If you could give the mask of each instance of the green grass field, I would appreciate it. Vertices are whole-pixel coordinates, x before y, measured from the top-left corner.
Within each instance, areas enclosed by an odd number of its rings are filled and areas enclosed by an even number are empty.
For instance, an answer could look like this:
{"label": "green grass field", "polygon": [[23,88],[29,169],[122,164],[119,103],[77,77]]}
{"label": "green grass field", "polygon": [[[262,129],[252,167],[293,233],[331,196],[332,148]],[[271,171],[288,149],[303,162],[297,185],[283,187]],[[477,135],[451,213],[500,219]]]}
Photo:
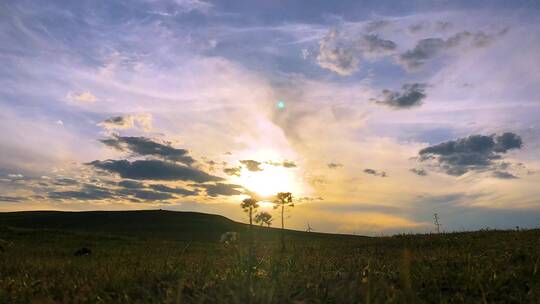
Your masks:
{"label": "green grass field", "polygon": [[[286,251],[281,252],[278,229],[254,229],[251,247],[247,226],[219,216],[201,214],[159,211],[139,211],[135,212],[91,212],[79,213],[37,212],[0,214],[0,303],[540,303],[540,230],[508,231],[486,231],[432,235],[408,235],[374,238],[286,231]],[[225,231],[240,231],[240,242],[232,244],[219,243],[219,235]],[[91,248],[90,256],[74,256],[74,252],[83,247]]]}

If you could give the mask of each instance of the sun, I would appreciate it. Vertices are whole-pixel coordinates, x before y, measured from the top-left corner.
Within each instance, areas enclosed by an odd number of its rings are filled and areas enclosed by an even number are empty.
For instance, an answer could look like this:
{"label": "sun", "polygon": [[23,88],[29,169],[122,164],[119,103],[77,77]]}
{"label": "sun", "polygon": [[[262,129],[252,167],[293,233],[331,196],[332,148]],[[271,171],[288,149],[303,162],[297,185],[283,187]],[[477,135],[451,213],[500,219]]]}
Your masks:
{"label": "sun", "polygon": [[303,192],[301,183],[296,176],[294,170],[280,167],[268,166],[262,171],[251,172],[251,171],[244,170],[238,182],[247,189],[254,192],[264,198],[273,196],[279,192],[290,192],[298,194]]}

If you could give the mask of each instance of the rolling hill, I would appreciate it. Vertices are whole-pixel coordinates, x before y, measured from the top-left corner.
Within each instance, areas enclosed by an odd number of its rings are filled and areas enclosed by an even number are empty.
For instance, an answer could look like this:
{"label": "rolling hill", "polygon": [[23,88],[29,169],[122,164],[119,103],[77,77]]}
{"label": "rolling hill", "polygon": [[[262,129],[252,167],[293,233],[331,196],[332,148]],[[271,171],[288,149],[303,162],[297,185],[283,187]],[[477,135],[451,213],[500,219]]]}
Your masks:
{"label": "rolling hill", "polygon": [[[220,215],[191,212],[186,212],[159,210],[141,210],[137,211],[94,211],[74,212],[52,211],[28,211],[0,213],[0,226],[5,226],[17,228],[55,230],[121,236],[176,240],[188,240],[217,241],[222,233],[229,231],[243,232],[247,230],[248,225],[236,222]],[[285,230],[288,236],[307,238],[353,238],[358,236],[307,232],[291,230]],[[261,227],[255,227],[256,231],[262,236],[269,238],[277,237],[280,229]]]}

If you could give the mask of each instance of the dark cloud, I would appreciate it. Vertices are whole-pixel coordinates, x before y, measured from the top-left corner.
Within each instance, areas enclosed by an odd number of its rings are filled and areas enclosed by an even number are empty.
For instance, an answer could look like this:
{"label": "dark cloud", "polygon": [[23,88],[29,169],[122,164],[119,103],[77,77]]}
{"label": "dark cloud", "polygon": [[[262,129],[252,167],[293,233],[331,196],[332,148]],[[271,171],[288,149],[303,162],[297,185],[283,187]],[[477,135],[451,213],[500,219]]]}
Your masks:
{"label": "dark cloud", "polygon": [[429,161],[434,161],[435,165],[450,175],[459,176],[469,171],[492,170],[498,169],[495,160],[501,160],[504,154],[513,149],[520,149],[523,144],[520,136],[509,132],[499,136],[495,135],[488,136],[480,135],[472,135],[468,137],[449,141],[425,148],[419,151],[420,161],[424,162]]}
{"label": "dark cloud", "polygon": [[494,171],[492,174],[493,177],[501,179],[518,179],[518,177],[508,172],[504,171]]}
{"label": "dark cloud", "polygon": [[55,191],[49,192],[48,196],[52,199],[63,200],[98,200],[111,199],[117,197],[113,190],[93,185],[87,184],[78,190],[62,191]]}
{"label": "dark cloud", "polygon": [[243,191],[243,187],[239,185],[231,184],[220,183],[217,183],[213,184],[204,184],[194,185],[196,186],[205,189],[208,195],[212,197],[223,196],[230,196],[243,194],[242,189]]}
{"label": "dark cloud", "polygon": [[499,136],[495,136],[495,142],[494,151],[500,153],[506,153],[508,150],[513,149],[519,149],[522,147],[523,143],[521,137],[514,133],[507,132]]}
{"label": "dark cloud", "polygon": [[188,151],[184,149],[178,149],[166,144],[158,143],[148,138],[142,137],[129,137],[113,136],[115,137],[100,140],[103,144],[121,151],[128,151],[140,156],[153,156],[162,158],[167,160],[179,162],[189,165],[193,164],[195,162],[193,158],[188,155]]}
{"label": "dark cloud", "polygon": [[421,66],[431,59],[437,56],[447,50],[459,47],[481,48],[487,45],[493,41],[498,36],[503,35],[506,31],[502,31],[495,35],[490,35],[480,31],[473,33],[468,31],[464,31],[455,34],[447,39],[437,38],[428,38],[419,40],[414,48],[405,52],[399,56],[399,61],[407,70],[413,70]]}
{"label": "dark cloud", "polygon": [[198,195],[200,191],[194,190],[190,190],[182,188],[177,188],[179,187],[173,188],[165,185],[159,184],[155,184],[148,186],[151,188],[156,191],[168,193],[172,193],[181,195],[182,196],[189,196]]}
{"label": "dark cloud", "polygon": [[328,168],[333,169],[335,169],[343,167],[343,164],[339,163],[329,163],[327,164]]}
{"label": "dark cloud", "polygon": [[134,189],[138,189],[143,188],[146,186],[142,183],[137,181],[128,180],[124,180],[120,182],[117,185],[125,188]]}
{"label": "dark cloud", "polygon": [[238,167],[234,167],[224,168],[223,171],[226,174],[232,176],[240,176],[241,174],[241,168],[240,166]]}
{"label": "dark cloud", "polygon": [[261,169],[260,167],[261,163],[257,161],[253,160],[240,160],[240,163],[244,165],[250,171],[254,172],[259,171],[263,171],[262,167]]}
{"label": "dark cloud", "polygon": [[129,123],[128,124],[128,119],[122,116],[115,116],[110,118],[109,118],[100,123],[100,125],[108,127],[114,127],[127,128]]}
{"label": "dark cloud", "polygon": [[116,116],[105,120],[97,124],[107,130],[122,129],[128,129],[132,128],[137,127],[146,131],[150,131],[152,128],[152,116],[149,114],[133,114],[135,115]]}
{"label": "dark cloud", "polygon": [[131,162],[127,160],[115,160],[97,161],[97,160],[87,164],[96,168],[119,174],[123,178],[139,180],[176,180],[200,182],[220,181],[222,178],[214,176],[195,168],[181,165],[172,162],[157,160],[139,160]]}
{"label": "dark cloud", "polygon": [[80,183],[77,180],[69,178],[57,178],[53,180],[52,184],[60,186],[65,186],[76,185]]}
{"label": "dark cloud", "polygon": [[383,96],[383,100],[374,99],[370,99],[378,104],[389,106],[396,109],[405,109],[414,107],[422,104],[422,100],[426,97],[425,90],[428,84],[420,83],[414,83],[410,84],[404,84],[400,92],[396,91],[386,90],[386,89],[382,91]]}
{"label": "dark cloud", "polygon": [[367,168],[362,171],[365,173],[371,175],[382,177],[387,177],[387,176],[386,172],[382,171],[378,171],[373,169]]}
{"label": "dark cloud", "polygon": [[446,41],[440,38],[427,38],[419,41],[413,49],[406,52],[400,55],[399,58],[400,62],[408,69],[411,70],[419,67],[424,64],[427,60],[432,58],[439,54],[442,51],[447,48]]}
{"label": "dark cloud", "polygon": [[185,193],[197,193],[197,191],[184,192],[177,188],[170,188],[163,185],[151,185],[150,189],[145,187],[143,184],[135,181],[123,181],[117,184],[124,187],[122,188],[107,188],[91,184],[84,184],[80,189],[64,191],[52,191],[48,193],[49,198],[59,200],[115,200],[124,199],[134,202],[138,202],[160,200],[166,200],[176,198],[175,194],[187,195]]}
{"label": "dark cloud", "polygon": [[381,38],[377,35],[373,34],[369,34],[363,36],[361,43],[361,47],[363,54],[369,56],[385,54],[395,50],[397,48],[397,44],[390,40],[386,40]]}
{"label": "dark cloud", "polygon": [[8,196],[0,195],[0,202],[19,202],[24,201],[24,198],[20,197],[12,196]]}
{"label": "dark cloud", "polygon": [[413,168],[409,170],[414,173],[415,173],[415,174],[420,176],[424,176],[428,175],[427,171],[425,169],[419,168]]}
{"label": "dark cloud", "polygon": [[278,162],[268,161],[265,163],[274,166],[280,166],[286,168],[296,168],[297,166],[295,162],[293,161],[284,160],[283,162]]}

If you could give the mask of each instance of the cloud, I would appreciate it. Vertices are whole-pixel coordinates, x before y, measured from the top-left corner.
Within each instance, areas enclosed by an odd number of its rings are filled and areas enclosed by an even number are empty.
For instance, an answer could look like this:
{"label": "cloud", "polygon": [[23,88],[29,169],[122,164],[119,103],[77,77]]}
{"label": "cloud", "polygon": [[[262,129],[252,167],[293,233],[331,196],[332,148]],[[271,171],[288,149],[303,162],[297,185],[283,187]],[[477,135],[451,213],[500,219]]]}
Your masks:
{"label": "cloud", "polygon": [[495,35],[490,35],[480,31],[473,33],[467,31],[463,31],[455,34],[447,39],[437,38],[427,38],[419,40],[413,49],[407,51],[398,57],[398,61],[408,70],[414,70],[425,64],[429,60],[436,57],[445,51],[459,47],[472,48],[479,48],[487,46],[490,43],[498,36],[503,35],[506,31],[504,30]]}
{"label": "cloud", "polygon": [[107,119],[97,124],[101,127],[107,130],[124,129],[138,128],[143,130],[148,131],[152,130],[152,114],[132,114],[134,115],[119,116],[115,116]]}
{"label": "cloud", "polygon": [[69,101],[81,103],[92,103],[97,102],[98,98],[88,91],[77,93],[73,92],[69,92],[66,97]]}
{"label": "cloud", "polygon": [[518,179],[518,177],[508,172],[504,171],[494,171],[492,174],[493,177],[501,179]]}
{"label": "cloud", "polygon": [[155,200],[166,200],[175,198],[173,194],[160,191],[157,192],[146,189],[140,184],[141,188],[137,188],[135,184],[128,184],[124,183],[123,185],[128,187],[118,189],[112,188],[107,188],[91,184],[85,184],[80,189],[64,191],[52,191],[48,193],[49,198],[56,200],[80,200],[84,201],[91,200],[112,200],[125,199],[136,202],[141,202],[140,200],[154,201]]}
{"label": "cloud", "polygon": [[414,34],[415,33],[431,29],[438,32],[442,32],[450,29],[454,25],[450,22],[446,21],[441,21],[441,20],[434,22],[435,21],[430,21],[422,20],[424,21],[417,22],[409,25],[407,28],[409,32]]}
{"label": "cloud", "polygon": [[426,22],[419,22],[417,23],[416,23],[409,25],[407,29],[408,29],[409,32],[414,33],[421,31],[426,28],[429,24]]}
{"label": "cloud", "polygon": [[421,105],[422,101],[426,97],[425,90],[428,84],[420,83],[414,83],[410,84],[403,84],[401,92],[388,90],[386,89],[382,91],[383,96],[383,100],[370,99],[378,104],[385,105],[397,109],[406,109]]}
{"label": "cloud", "polygon": [[79,181],[75,180],[76,179],[66,178],[56,178],[52,183],[52,184],[60,186],[64,186],[75,185],[79,184]]}
{"label": "cloud", "polygon": [[394,51],[397,47],[396,43],[390,40],[381,39],[378,35],[374,34],[367,34],[369,35],[364,35],[360,43],[361,49],[364,56],[369,57],[377,57],[383,55],[387,55]]}
{"label": "cloud", "polygon": [[12,196],[8,196],[0,195],[0,202],[19,202],[24,201],[24,198],[20,197]]}
{"label": "cloud", "polygon": [[502,159],[503,155],[510,150],[521,148],[523,144],[520,136],[513,133],[508,132],[498,136],[496,135],[487,136],[481,135],[472,135],[468,137],[449,141],[425,148],[419,151],[420,161],[424,162],[429,161],[434,161],[435,165],[450,175],[459,176],[471,171],[492,170],[496,169],[495,161]]}
{"label": "cloud", "polygon": [[419,176],[427,176],[428,174],[426,170],[422,168],[413,168],[408,171],[410,171],[414,173]]}
{"label": "cloud", "polygon": [[308,49],[302,49],[301,52],[301,57],[305,60],[306,60],[310,57],[311,53]]}
{"label": "cloud", "polygon": [[317,64],[321,67],[330,70],[342,76],[349,76],[357,71],[361,59],[375,59],[393,54],[397,50],[397,45],[394,41],[381,38],[378,34],[373,33],[369,30],[365,33],[360,33],[355,31],[347,33],[339,31],[335,29],[331,29],[319,42],[319,50],[317,58],[316,56]]}
{"label": "cloud", "polygon": [[354,49],[344,44],[344,42],[340,39],[338,30],[333,29],[323,37],[319,43],[319,53],[317,57],[317,62],[319,66],[332,71],[342,76],[347,76],[352,74],[357,71],[359,62],[354,53]]}
{"label": "cloud", "polygon": [[494,151],[498,153],[505,153],[509,150],[514,149],[520,149],[523,145],[523,143],[521,137],[516,134],[509,132],[507,132],[503,134],[495,137],[495,142]]}
{"label": "cloud", "polygon": [[145,188],[145,185],[142,183],[137,181],[127,180],[123,180],[118,183],[118,186],[125,187],[123,188],[136,189]]}
{"label": "cloud", "polygon": [[178,194],[182,196],[189,196],[198,195],[200,191],[196,190],[190,190],[182,188],[177,188],[179,187],[173,188],[165,185],[159,184],[153,184],[149,186],[149,187],[156,191],[170,193]]}
{"label": "cloud", "polygon": [[329,163],[327,164],[328,168],[333,169],[335,169],[343,167],[343,164],[339,163]]}
{"label": "cloud", "polygon": [[368,22],[365,26],[365,30],[368,32],[373,32],[389,26],[392,22],[388,20],[375,20]]}
{"label": "cloud", "polygon": [[295,162],[293,161],[284,160],[283,162],[279,162],[267,161],[266,164],[279,167],[280,166],[286,168],[296,168],[297,166]]}
{"label": "cloud", "polygon": [[213,197],[222,196],[227,196],[240,195],[244,193],[238,189],[243,189],[243,187],[239,185],[231,184],[219,183],[215,183],[217,184],[202,184],[196,185],[197,187],[204,188],[209,196]]}
{"label": "cloud", "polygon": [[359,34],[346,35],[333,28],[319,41],[319,53],[316,59],[319,66],[332,71],[342,76],[349,76],[358,70],[358,66],[361,58],[374,59],[380,57],[389,55],[397,49],[397,44],[393,41],[380,38],[377,34],[370,33],[368,34]]}
{"label": "cloud", "polygon": [[367,168],[362,171],[365,173],[371,175],[382,177],[387,177],[387,176],[386,172],[382,171],[378,171],[373,169]]}
{"label": "cloud", "polygon": [[251,160],[240,160],[240,163],[244,165],[250,171],[254,172],[259,171],[263,171],[262,167],[261,169],[260,167],[261,163],[257,161]]}
{"label": "cloud", "polygon": [[200,182],[201,183],[213,181],[220,181],[222,178],[214,176],[195,168],[176,164],[172,162],[157,160],[139,160],[132,162],[125,160],[112,160],[100,161],[96,160],[88,164],[96,168],[119,174],[122,178],[126,178],[138,180],[176,180]]}
{"label": "cloud", "polygon": [[175,148],[167,144],[158,143],[148,138],[142,137],[122,137],[116,135],[110,138],[100,140],[103,144],[121,151],[129,151],[141,156],[155,156],[163,159],[182,163],[188,165],[192,165],[195,161],[192,157],[188,156],[188,150]]}
{"label": "cloud", "polygon": [[241,168],[240,166],[238,167],[234,167],[224,168],[223,171],[226,174],[230,176],[240,176],[241,174]]}
{"label": "cloud", "polygon": [[58,191],[53,191],[48,194],[49,198],[57,200],[97,200],[112,199],[117,195],[109,189],[93,185],[85,184],[80,190]]}
{"label": "cloud", "polygon": [[195,11],[201,13],[206,14],[214,7],[211,3],[203,1],[197,0],[145,0],[145,1],[153,4],[156,8],[155,10],[151,11],[151,13],[163,16],[175,16],[179,14],[185,14],[190,13]]}
{"label": "cloud", "polygon": [[7,174],[7,177],[12,180],[17,180],[24,179],[24,175],[20,174],[16,174],[10,173],[12,174]]}

